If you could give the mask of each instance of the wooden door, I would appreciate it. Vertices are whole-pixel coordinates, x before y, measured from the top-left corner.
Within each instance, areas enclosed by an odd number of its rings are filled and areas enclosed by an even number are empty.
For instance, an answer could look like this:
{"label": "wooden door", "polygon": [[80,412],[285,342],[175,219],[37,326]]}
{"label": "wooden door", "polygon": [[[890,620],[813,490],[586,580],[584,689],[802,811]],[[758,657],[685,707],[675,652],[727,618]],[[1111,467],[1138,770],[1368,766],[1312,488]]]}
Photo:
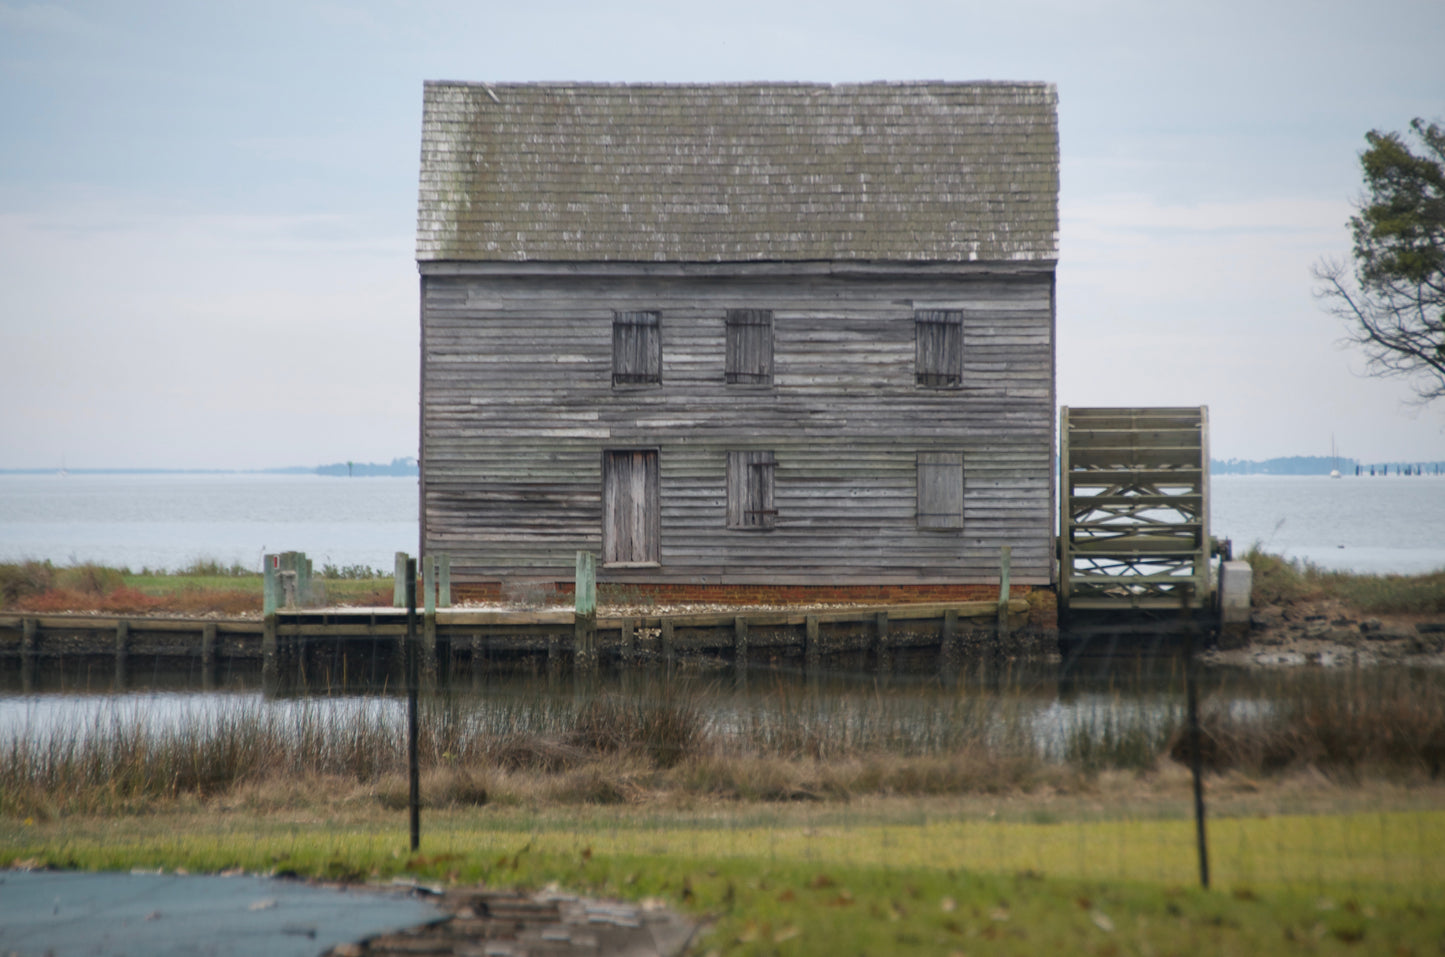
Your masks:
{"label": "wooden door", "polygon": [[603,474],[603,562],[609,564],[646,564],[660,562],[660,534],[658,453],[654,450],[604,451]]}

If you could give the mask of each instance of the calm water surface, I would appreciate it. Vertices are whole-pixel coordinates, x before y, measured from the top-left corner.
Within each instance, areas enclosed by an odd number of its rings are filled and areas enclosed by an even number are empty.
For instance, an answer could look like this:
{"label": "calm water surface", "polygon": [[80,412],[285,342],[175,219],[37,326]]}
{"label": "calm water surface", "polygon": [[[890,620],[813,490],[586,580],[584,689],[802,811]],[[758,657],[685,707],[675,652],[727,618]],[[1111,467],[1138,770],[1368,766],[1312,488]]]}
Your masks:
{"label": "calm water surface", "polygon": [[1211,525],[1215,536],[1232,539],[1237,555],[1256,542],[1269,551],[1337,570],[1369,572],[1418,573],[1445,568],[1445,476],[1344,477],[1336,480],[1323,476],[1221,476],[1211,478]]}
{"label": "calm water surface", "polygon": [[[180,568],[199,558],[258,568],[262,553],[303,550],[318,564],[363,565],[389,570],[395,551],[415,552],[417,537],[417,479],[254,475],[99,476],[8,476],[0,476],[0,560],[47,559],[59,563],[94,562],[134,568]],[[1231,538],[1240,553],[1257,541],[1266,549],[1336,569],[1379,572],[1422,572],[1445,567],[1445,477],[1292,477],[1220,475],[1212,481],[1212,526],[1215,536]]]}
{"label": "calm water surface", "polygon": [[259,570],[262,554],[292,550],[305,551],[317,565],[365,565],[390,571],[396,551],[416,552],[418,537],[416,478],[249,475],[68,475],[24,476],[0,475],[0,560],[47,559],[57,563],[90,562],[133,568],[178,569],[202,558]]}

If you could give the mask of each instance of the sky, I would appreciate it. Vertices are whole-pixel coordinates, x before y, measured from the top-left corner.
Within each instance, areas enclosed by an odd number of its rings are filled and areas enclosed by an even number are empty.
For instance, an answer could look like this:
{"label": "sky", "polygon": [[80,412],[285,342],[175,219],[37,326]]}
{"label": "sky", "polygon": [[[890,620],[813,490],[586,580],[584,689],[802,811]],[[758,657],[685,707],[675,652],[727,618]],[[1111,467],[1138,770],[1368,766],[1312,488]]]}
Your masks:
{"label": "sky", "polygon": [[1437,0],[1228,0],[1186,5],[1144,0],[1015,0],[1008,2],[734,0],[727,4],[585,0],[510,2],[0,2],[0,467],[258,468],[416,455],[418,420],[418,314],[414,235],[423,80],[735,81],[1042,80],[1058,84],[1061,147],[1061,231],[1058,294],[1058,401],[1070,405],[1209,405],[1215,458],[1330,454],[1366,461],[1445,459],[1445,402],[1415,407],[1408,381],[1370,377],[1341,325],[1313,299],[1312,263],[1350,255],[1346,222],[1362,192],[1358,158],[1368,129],[1404,130],[1413,117],[1445,119],[1445,4]]}

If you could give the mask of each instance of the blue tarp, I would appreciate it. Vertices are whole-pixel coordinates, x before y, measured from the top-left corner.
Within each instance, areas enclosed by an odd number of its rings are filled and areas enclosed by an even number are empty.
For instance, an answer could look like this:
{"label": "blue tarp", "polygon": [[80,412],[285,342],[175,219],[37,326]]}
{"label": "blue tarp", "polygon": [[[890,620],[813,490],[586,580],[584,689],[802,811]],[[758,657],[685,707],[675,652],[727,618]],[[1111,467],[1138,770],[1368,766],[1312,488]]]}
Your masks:
{"label": "blue tarp", "polygon": [[0,871],[0,953],[24,955],[135,957],[218,955],[233,957],[312,957],[340,944],[438,920],[444,916],[438,907],[410,892],[312,886],[300,881],[247,876]]}

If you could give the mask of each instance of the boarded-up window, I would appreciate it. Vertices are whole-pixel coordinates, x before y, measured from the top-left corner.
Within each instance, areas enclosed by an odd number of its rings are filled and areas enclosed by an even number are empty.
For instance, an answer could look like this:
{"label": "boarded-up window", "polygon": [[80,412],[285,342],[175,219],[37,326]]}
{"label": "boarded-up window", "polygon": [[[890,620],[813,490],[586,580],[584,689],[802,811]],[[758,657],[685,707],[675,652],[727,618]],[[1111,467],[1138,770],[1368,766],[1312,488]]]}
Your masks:
{"label": "boarded-up window", "polygon": [[660,561],[659,473],[658,454],[655,450],[609,451],[603,452],[603,562],[609,564],[633,564],[656,563]]}
{"label": "boarded-up window", "polygon": [[731,383],[754,384],[771,384],[773,374],[773,316],[771,310],[735,309],[726,313],[726,382]]}
{"label": "boarded-up window", "polygon": [[940,387],[961,387],[963,367],[962,326],[963,312],[956,310],[920,310],[915,312],[916,352],[916,381],[919,386]]}
{"label": "boarded-up window", "polygon": [[638,312],[615,312],[613,322],[613,385],[656,384],[661,382],[662,360],[659,313],[654,311]]}
{"label": "boarded-up window", "polygon": [[774,528],[777,513],[775,506],[775,460],[772,452],[738,451],[727,453],[727,527],[732,528]]}
{"label": "boarded-up window", "polygon": [[917,458],[917,523],[919,528],[934,529],[961,529],[963,525],[964,478],[963,467],[963,456],[961,452],[919,452]]}

